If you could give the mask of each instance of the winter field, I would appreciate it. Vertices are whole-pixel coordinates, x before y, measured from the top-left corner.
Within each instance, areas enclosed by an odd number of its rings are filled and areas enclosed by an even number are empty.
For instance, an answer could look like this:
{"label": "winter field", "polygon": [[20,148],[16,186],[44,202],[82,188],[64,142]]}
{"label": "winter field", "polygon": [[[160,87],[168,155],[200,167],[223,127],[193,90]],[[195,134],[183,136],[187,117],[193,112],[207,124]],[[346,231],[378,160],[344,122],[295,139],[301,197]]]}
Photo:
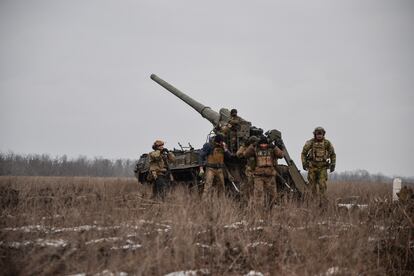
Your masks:
{"label": "winter field", "polygon": [[[414,275],[414,231],[412,207],[391,201],[391,183],[335,182],[328,185],[329,206],[324,211],[311,203],[283,202],[267,213],[259,207],[242,208],[237,200],[227,197],[201,201],[198,194],[183,187],[176,187],[163,203],[150,200],[151,188],[138,184],[134,178],[42,177],[0,177],[1,208],[0,229],[0,273],[4,275],[243,275]],[[338,207],[338,199],[350,196],[360,196],[358,201],[367,205]]]}

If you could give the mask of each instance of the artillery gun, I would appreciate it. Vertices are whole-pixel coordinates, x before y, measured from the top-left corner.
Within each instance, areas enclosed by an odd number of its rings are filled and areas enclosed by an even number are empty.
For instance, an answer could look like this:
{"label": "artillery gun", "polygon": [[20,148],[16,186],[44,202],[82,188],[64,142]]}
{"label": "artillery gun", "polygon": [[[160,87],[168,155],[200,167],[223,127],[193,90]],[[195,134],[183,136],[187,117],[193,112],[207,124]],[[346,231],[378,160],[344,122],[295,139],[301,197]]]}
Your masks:
{"label": "artillery gun", "polygon": [[[175,161],[169,164],[169,168],[173,176],[174,182],[179,183],[183,183],[191,187],[197,187],[201,179],[198,177],[199,169],[201,165],[199,161],[199,150],[194,149],[190,144],[183,147],[179,142],[179,149],[174,148],[172,151],[175,156]],[[149,171],[149,158],[147,153],[141,155],[139,160],[137,161],[134,172],[136,177],[140,183],[146,184]]]}
{"label": "artillery gun", "polygon": [[[300,196],[304,194],[306,189],[306,184],[295,163],[290,157],[289,153],[281,137],[281,132],[275,129],[270,130],[263,134],[263,130],[252,125],[249,121],[242,119],[239,127],[236,133],[236,148],[238,148],[239,144],[248,141],[250,136],[265,135],[271,144],[276,145],[283,149],[285,154],[284,158],[286,165],[277,165],[278,176],[277,174],[278,191],[285,191]],[[189,148],[174,149],[173,152],[176,156],[176,161],[170,165],[170,169],[175,180],[179,182],[186,182],[191,185],[197,185],[200,181],[198,174],[199,168],[202,164],[199,163],[198,156],[199,151],[190,146]],[[226,125],[230,119],[230,111],[226,108],[221,108],[218,112],[200,103],[179,90],[153,73],[150,78],[190,106],[213,125],[213,132],[217,132],[221,127]],[[231,160],[226,161],[227,172],[226,181],[227,186],[234,191],[238,191],[238,185],[245,180],[244,169],[245,161],[234,156]],[[143,154],[137,163],[135,171],[136,176],[141,183],[145,183],[148,172],[149,162],[147,154]]]}

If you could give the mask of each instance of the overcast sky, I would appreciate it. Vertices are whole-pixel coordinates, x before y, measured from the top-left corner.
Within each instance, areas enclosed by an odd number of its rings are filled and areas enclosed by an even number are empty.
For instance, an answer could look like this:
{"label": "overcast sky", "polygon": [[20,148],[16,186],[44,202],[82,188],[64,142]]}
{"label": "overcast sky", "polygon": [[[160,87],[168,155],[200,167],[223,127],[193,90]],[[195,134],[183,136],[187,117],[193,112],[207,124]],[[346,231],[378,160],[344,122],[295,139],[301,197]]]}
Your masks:
{"label": "overcast sky", "polygon": [[124,1],[82,0],[63,1],[59,0],[36,1],[0,0],[0,152],[47,153],[57,155],[121,158],[138,158],[140,154],[150,151],[154,139],[164,139],[168,148],[190,142],[196,147],[201,147],[211,127],[201,116],[149,78],[154,73],[202,103],[216,110],[222,107],[237,108],[241,117],[266,130],[275,128],[281,130],[292,158],[299,164],[301,148],[316,126],[323,126],[337,151],[337,171],[365,169],[372,173],[381,172],[388,175],[414,176],[414,90],[414,2],[394,0],[294,1],[196,1],[148,0]]}

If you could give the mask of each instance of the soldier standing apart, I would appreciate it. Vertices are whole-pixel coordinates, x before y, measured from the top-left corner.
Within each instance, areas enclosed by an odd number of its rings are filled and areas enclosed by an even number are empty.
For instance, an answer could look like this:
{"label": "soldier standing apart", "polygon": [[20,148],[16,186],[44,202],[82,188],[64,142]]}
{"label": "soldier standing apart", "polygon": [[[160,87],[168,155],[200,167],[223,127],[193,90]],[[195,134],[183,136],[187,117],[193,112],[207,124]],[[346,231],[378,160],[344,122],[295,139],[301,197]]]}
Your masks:
{"label": "soldier standing apart", "polygon": [[149,173],[148,177],[150,181],[153,185],[153,198],[158,198],[165,199],[166,189],[170,186],[172,177],[171,173],[169,169],[169,162],[172,162],[176,159],[173,153],[168,151],[168,149],[164,148],[164,142],[160,140],[156,140],[151,148],[155,151],[149,152]]}
{"label": "soldier standing apart", "polygon": [[327,186],[326,182],[328,177],[327,172],[328,168],[332,172],[334,172],[336,163],[336,156],[333,145],[329,140],[325,139],[325,130],[321,127],[316,127],[313,133],[315,137],[305,143],[301,155],[303,169],[308,171],[308,180],[311,191],[313,197],[318,197],[320,207],[321,205],[327,202],[326,195]]}
{"label": "soldier standing apart", "polygon": [[[200,153],[201,164],[205,163],[206,171],[205,176],[204,193],[211,197],[214,192],[213,188],[216,189],[218,196],[223,195],[225,186],[224,177],[224,159],[230,157],[230,154],[225,145],[223,135],[217,134],[209,143],[205,143]],[[200,167],[200,174],[204,175],[203,167]]]}
{"label": "soldier standing apart", "polygon": [[249,145],[249,146],[244,153],[244,158],[248,158],[255,157],[255,167],[253,171],[253,182],[254,186],[253,195],[255,201],[263,201],[265,209],[270,209],[274,203],[276,198],[276,173],[277,159],[283,158],[284,154],[282,150],[278,146],[273,147],[269,147],[269,143],[266,137],[262,136],[260,139],[257,146],[254,144]]}

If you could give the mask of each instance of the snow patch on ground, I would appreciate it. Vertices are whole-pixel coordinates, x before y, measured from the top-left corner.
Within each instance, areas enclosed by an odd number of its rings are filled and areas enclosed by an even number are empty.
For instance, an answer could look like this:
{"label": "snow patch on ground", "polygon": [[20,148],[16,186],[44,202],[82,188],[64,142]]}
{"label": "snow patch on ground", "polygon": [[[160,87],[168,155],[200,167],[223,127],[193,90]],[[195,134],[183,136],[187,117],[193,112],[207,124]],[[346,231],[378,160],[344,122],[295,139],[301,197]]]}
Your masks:
{"label": "snow patch on ground", "polygon": [[350,204],[340,203],[339,202],[338,207],[344,207],[348,209],[349,210],[353,208],[355,208],[364,209],[368,207],[368,205],[366,204]]}
{"label": "snow patch on ground", "polygon": [[210,275],[209,270],[207,269],[201,269],[197,270],[192,270],[182,271],[172,272],[164,275],[167,276],[191,276],[206,275]]}
{"label": "snow patch on ground", "polygon": [[110,237],[108,238],[103,238],[92,240],[85,242],[85,245],[95,244],[105,242],[107,242],[118,241],[122,239],[119,237]]}
{"label": "snow patch on ground", "polygon": [[212,247],[212,246],[204,244],[198,243],[196,243],[196,246],[200,247],[204,249],[211,249]]}
{"label": "snow patch on ground", "polygon": [[111,247],[111,250],[135,250],[141,248],[142,248],[142,246],[141,244],[137,244],[132,241],[128,239],[126,240],[126,244],[122,246],[115,246]]}
{"label": "snow patch on ground", "polygon": [[264,274],[260,272],[254,271],[253,270],[248,273],[243,276],[264,276]]}
{"label": "snow patch on ground", "polygon": [[[103,271],[92,275],[97,276],[128,276],[128,273],[124,272],[116,272],[114,273],[108,270],[105,270]],[[68,276],[85,276],[88,274],[84,273],[79,273],[75,274],[67,275]],[[91,275],[90,273],[89,275]]]}
{"label": "snow patch on ground", "polygon": [[339,267],[330,267],[332,268],[328,268],[324,275],[327,276],[339,274],[341,270],[340,269]]}
{"label": "snow patch on ground", "polygon": [[10,248],[18,249],[24,247],[34,245],[32,246],[49,247],[66,247],[68,244],[68,242],[64,240],[60,239],[55,240],[49,239],[38,239],[34,241],[25,241],[17,242],[15,241],[11,242],[7,242],[0,244]]}
{"label": "snow patch on ground", "polygon": [[245,221],[243,219],[242,221],[233,223],[234,224],[226,225],[223,227],[226,229],[237,229],[247,225],[249,224]]}

